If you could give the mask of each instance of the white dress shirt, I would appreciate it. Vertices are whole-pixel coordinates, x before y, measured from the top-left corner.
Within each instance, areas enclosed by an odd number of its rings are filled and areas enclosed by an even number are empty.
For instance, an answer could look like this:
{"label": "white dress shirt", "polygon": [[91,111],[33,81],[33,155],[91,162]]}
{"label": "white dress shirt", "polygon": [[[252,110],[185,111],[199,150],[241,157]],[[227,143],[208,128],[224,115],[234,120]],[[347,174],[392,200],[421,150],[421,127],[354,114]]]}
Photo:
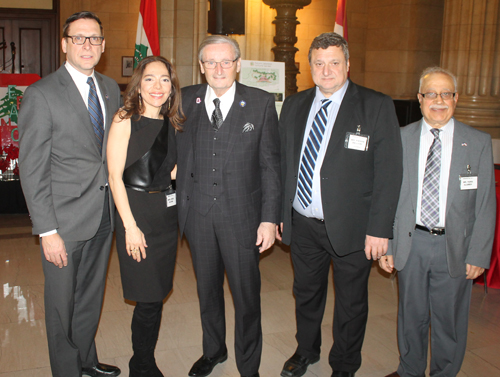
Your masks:
{"label": "white dress shirt", "polygon": [[[439,221],[436,227],[445,228],[447,197],[448,187],[452,154],[454,127],[454,121],[452,117],[449,122],[444,126],[440,128],[439,137],[441,141],[441,168],[439,194]],[[421,211],[422,191],[428,152],[433,142],[434,137],[430,130],[432,127],[426,123],[422,118],[422,123],[420,139],[420,144],[418,166],[418,193],[416,213],[416,223],[423,226],[421,219]]]}
{"label": "white dress shirt", "polygon": [[232,85],[221,97],[217,97],[217,96],[212,88],[207,84],[207,91],[205,97],[205,105],[208,117],[211,121],[212,115],[215,108],[213,101],[215,98],[219,98],[220,102],[220,107],[222,114],[224,120],[225,120],[229,112],[234,101],[236,87],[236,83],[234,81]]}
{"label": "white dress shirt", "polygon": [[328,147],[329,141],[340,107],[350,81],[346,81],[346,83],[337,91],[327,98],[322,94],[318,87],[316,87],[316,94],[310,110],[304,135],[301,154],[299,162],[299,170],[304,151],[315,116],[322,106],[322,100],[327,99],[333,101],[327,106],[328,115],[328,119],[322,141],[315,164],[312,187],[312,202],[308,207],[303,208],[299,201],[297,193],[294,197],[293,208],[302,215],[311,218],[324,219],[322,204],[321,181],[321,168]]}

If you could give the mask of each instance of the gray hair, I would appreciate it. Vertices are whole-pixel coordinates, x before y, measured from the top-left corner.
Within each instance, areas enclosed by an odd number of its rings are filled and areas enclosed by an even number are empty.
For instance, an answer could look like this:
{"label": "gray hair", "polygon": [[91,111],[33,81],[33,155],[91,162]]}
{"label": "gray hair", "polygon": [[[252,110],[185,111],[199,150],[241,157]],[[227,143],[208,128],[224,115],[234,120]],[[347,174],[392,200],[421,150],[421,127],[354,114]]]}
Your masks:
{"label": "gray hair", "polygon": [[436,73],[443,74],[448,76],[453,80],[454,86],[454,92],[458,91],[457,90],[457,77],[451,72],[450,71],[443,68],[436,66],[432,66],[434,67],[429,67],[424,69],[420,77],[419,84],[419,90],[417,91],[421,92],[422,84],[425,76]]}
{"label": "gray hair", "polygon": [[198,57],[199,61],[202,61],[203,51],[206,46],[214,44],[224,44],[226,43],[232,46],[235,53],[235,60],[239,59],[241,55],[239,45],[237,41],[229,37],[221,35],[212,35],[205,38],[200,45],[198,49]]}
{"label": "gray hair", "polygon": [[340,35],[336,33],[332,32],[324,33],[319,35],[313,40],[309,50],[308,57],[309,63],[311,63],[311,57],[313,49],[326,49],[332,46],[339,47],[341,48],[345,57],[347,63],[349,57],[348,42]]}

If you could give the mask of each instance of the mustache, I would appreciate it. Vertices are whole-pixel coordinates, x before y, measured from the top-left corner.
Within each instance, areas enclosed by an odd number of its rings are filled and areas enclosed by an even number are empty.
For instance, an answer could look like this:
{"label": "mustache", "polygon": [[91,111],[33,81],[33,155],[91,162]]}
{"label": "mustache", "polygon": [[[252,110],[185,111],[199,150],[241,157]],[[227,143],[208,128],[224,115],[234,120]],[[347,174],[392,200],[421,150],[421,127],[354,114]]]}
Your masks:
{"label": "mustache", "polygon": [[431,105],[430,108],[431,109],[440,110],[447,109],[450,107],[447,105],[443,105],[433,104],[435,105]]}

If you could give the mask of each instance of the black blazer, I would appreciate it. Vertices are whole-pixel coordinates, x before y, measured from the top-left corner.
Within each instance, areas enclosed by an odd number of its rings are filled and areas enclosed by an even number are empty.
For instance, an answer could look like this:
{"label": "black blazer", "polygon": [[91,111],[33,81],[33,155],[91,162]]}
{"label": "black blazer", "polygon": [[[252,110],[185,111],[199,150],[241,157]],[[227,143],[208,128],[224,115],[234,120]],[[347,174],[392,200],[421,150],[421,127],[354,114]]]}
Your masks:
{"label": "black blazer", "polygon": [[[281,211],[280,166],[278,120],[275,108],[274,96],[262,90],[245,86],[236,81],[236,91],[232,110],[229,145],[222,173],[225,192],[229,205],[233,229],[241,245],[247,248],[255,247],[258,226],[262,222],[278,223]],[[183,233],[193,191],[194,180],[200,178],[194,176],[195,166],[193,145],[199,125],[205,124],[208,117],[204,101],[207,89],[207,83],[182,88],[183,109],[187,119],[183,126],[183,131],[177,133],[178,166],[177,179],[177,195],[180,232]],[[246,123],[252,123],[253,129],[248,132],[243,132]]]}
{"label": "black blazer", "polygon": [[[364,249],[365,238],[366,234],[377,237],[391,238],[395,212],[398,200],[402,177],[402,151],[399,126],[391,98],[381,93],[357,85],[350,81],[337,116],[321,170],[321,190],[325,224],[330,242],[337,254],[344,255]],[[290,244],[291,239],[291,222],[292,204],[296,193],[297,175],[302,144],[308,116],[315,94],[315,87],[286,98],[280,115],[280,131],[282,147],[283,201],[283,243]],[[355,133],[359,124],[362,134],[370,135],[368,151],[351,150],[344,147],[344,142],[347,132]]]}

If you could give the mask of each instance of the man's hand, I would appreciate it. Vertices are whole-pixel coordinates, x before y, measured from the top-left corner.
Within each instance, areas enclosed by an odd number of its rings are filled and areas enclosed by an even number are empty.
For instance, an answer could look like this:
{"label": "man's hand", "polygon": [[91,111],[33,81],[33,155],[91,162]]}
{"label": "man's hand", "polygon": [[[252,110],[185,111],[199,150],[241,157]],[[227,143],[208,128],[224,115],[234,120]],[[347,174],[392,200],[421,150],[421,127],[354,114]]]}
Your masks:
{"label": "man's hand", "polygon": [[261,253],[270,248],[273,244],[275,240],[276,226],[275,224],[267,222],[262,222],[259,226],[257,233],[257,238],[256,245],[259,246],[259,252]]}
{"label": "man's hand", "polygon": [[64,242],[60,235],[57,233],[47,236],[41,237],[41,241],[43,250],[46,260],[61,268],[68,265],[67,259],[67,255]]}
{"label": "man's hand", "polygon": [[283,222],[282,222],[278,225],[277,223],[276,228],[276,234],[275,236],[277,240],[282,241]]}
{"label": "man's hand", "polygon": [[471,280],[475,279],[482,274],[483,274],[484,270],[484,268],[479,267],[468,264],[466,264],[466,279]]}
{"label": "man's hand", "polygon": [[379,261],[379,266],[385,271],[389,273],[392,273],[394,266],[393,256],[391,255],[385,255],[381,257]]}
{"label": "man's hand", "polygon": [[388,249],[388,238],[382,238],[374,237],[366,234],[365,243],[365,254],[368,260],[372,259],[375,260],[379,260],[382,256],[386,254]]}

